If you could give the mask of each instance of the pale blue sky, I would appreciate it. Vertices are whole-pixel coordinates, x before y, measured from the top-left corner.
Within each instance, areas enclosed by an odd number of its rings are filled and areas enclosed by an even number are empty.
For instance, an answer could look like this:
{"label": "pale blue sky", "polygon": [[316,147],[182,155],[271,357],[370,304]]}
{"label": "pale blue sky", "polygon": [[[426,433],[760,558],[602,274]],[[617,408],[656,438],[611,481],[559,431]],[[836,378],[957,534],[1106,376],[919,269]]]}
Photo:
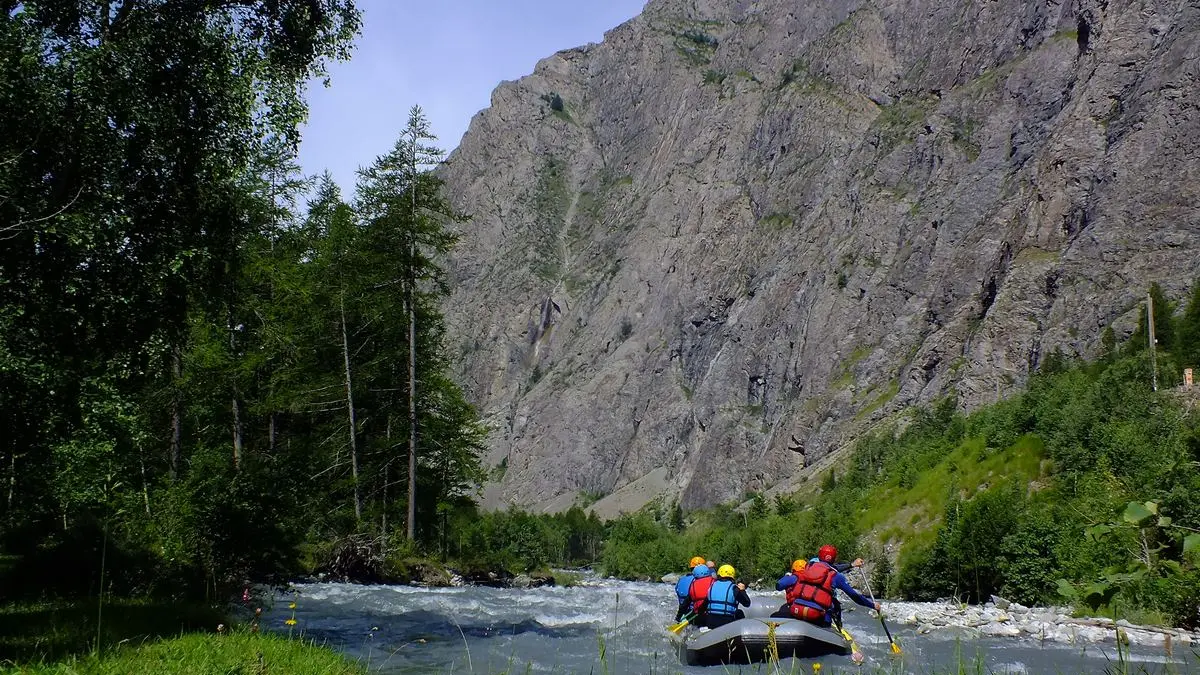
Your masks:
{"label": "pale blue sky", "polygon": [[363,13],[363,29],[352,60],[332,66],[330,88],[314,82],[309,90],[310,118],[304,132],[299,158],[306,175],[329,170],[349,194],[356,170],[390,148],[406,121],[409,107],[420,104],[439,138],[438,145],[448,151],[457,146],[473,115],[489,105],[491,92],[499,82],[530,75],[537,61],[560,50],[602,40],[603,33],[641,12],[646,0],[358,0]]}

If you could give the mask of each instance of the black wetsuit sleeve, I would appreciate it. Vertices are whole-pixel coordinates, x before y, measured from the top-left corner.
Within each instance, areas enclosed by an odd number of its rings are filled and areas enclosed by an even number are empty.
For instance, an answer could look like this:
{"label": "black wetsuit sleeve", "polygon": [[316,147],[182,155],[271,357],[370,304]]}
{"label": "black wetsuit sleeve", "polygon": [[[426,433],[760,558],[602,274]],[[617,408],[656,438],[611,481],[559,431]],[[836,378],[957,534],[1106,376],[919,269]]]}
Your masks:
{"label": "black wetsuit sleeve", "polygon": [[735,597],[737,602],[742,605],[748,607],[752,604],[748,593],[744,590],[737,588],[735,591]]}
{"label": "black wetsuit sleeve", "polygon": [[691,606],[690,600],[684,600],[679,604],[675,618],[675,622],[682,620],[683,616],[687,613]]}
{"label": "black wetsuit sleeve", "polygon": [[833,566],[837,572],[844,574],[853,568],[853,564],[850,562],[845,562],[841,563],[835,563]]}

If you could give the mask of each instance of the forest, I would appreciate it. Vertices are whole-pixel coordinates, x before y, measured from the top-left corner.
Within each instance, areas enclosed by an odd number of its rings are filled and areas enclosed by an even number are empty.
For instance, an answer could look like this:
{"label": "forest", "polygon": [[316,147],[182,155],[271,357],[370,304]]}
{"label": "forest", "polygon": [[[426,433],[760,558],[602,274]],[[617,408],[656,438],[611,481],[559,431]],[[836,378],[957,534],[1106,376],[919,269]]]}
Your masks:
{"label": "forest", "polygon": [[7,121],[0,143],[0,441],[4,491],[0,524],[4,599],[123,596],[221,599],[250,581],[279,581],[298,573],[320,544],[353,535],[411,549],[438,538],[439,514],[464,505],[480,476],[477,455],[485,434],[450,374],[438,302],[446,291],[443,262],[465,217],[449,208],[434,170],[442,158],[420,109],[414,107],[393,146],[360,172],[353,195],[342,195],[330,177],[304,177],[295,162],[308,82],[321,82],[330,63],[348,58],[361,18],[350,0],[139,3],[96,0],[9,2],[0,21],[0,116]]}

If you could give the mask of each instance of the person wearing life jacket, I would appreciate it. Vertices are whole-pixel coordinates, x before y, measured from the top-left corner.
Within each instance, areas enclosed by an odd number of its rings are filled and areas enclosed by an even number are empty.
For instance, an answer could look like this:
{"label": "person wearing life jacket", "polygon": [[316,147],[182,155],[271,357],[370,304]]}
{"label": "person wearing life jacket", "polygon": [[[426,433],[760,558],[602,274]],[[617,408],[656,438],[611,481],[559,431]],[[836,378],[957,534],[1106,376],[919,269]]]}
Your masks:
{"label": "person wearing life jacket", "polygon": [[787,590],[788,611],[792,617],[825,626],[829,625],[836,619],[840,623],[840,605],[837,601],[836,590],[841,590],[858,604],[879,611],[881,606],[877,601],[862,595],[852,587],[842,572],[835,567],[837,552],[835,547],[826,544],[819,550],[817,559],[807,563],[799,573],[790,573],[777,581],[777,589]]}
{"label": "person wearing life jacket", "polygon": [[792,590],[796,585],[798,579],[805,569],[808,563],[805,559],[797,559],[792,564],[789,572],[777,582],[776,590],[781,591],[785,591],[785,603],[771,616],[779,618],[791,618],[790,608],[793,597]]}
{"label": "person wearing life jacket", "polygon": [[735,580],[736,571],[730,564],[724,564],[718,570],[716,580],[712,582],[707,598],[705,618],[704,625],[709,628],[715,628],[745,617],[745,613],[737,606],[749,607],[751,603],[744,583],[740,583]]}
{"label": "person wearing life jacket", "polygon": [[690,608],[689,592],[691,584],[695,580],[694,571],[698,566],[704,565],[705,561],[703,557],[695,556],[690,559],[689,563],[688,570],[678,581],[675,588],[678,604],[678,610],[675,619],[676,622],[680,621]]}
{"label": "person wearing life jacket", "polygon": [[705,565],[710,569],[710,574],[713,578],[717,578],[718,574],[717,573],[718,569],[715,562],[711,561],[705,561]]}
{"label": "person wearing life jacket", "polygon": [[698,627],[703,627],[705,617],[709,591],[715,579],[711,574],[711,570],[705,565],[697,565],[693,570],[694,579],[689,588],[688,597],[688,610],[697,617],[689,623]]}

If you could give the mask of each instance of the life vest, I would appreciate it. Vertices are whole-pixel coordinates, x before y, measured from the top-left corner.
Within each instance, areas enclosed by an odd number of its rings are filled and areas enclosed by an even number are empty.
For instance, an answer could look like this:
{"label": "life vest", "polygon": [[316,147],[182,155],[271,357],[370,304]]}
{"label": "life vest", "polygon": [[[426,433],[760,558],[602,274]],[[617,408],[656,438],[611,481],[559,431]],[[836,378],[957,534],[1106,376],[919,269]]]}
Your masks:
{"label": "life vest", "polygon": [[[831,566],[822,562],[809,564],[798,577],[797,583],[788,591],[787,596],[792,605],[792,612],[794,616],[801,607],[807,607],[812,612],[801,612],[806,615],[824,614],[834,606],[834,590],[833,583],[838,571]],[[807,620],[814,620],[805,615]]]}
{"label": "life vest", "polygon": [[699,612],[708,599],[709,591],[715,580],[712,576],[698,578],[694,580],[689,589],[688,596],[692,603],[692,608],[694,612]]}
{"label": "life vest", "polygon": [[798,598],[801,588],[798,578],[797,578],[796,582],[786,589],[785,596],[786,602],[790,604]]}
{"label": "life vest", "polygon": [[737,607],[736,588],[734,580],[717,578],[712,584],[707,596],[707,613],[711,615],[728,616],[736,615]]}
{"label": "life vest", "polygon": [[688,600],[690,587],[694,579],[693,575],[690,573],[681,577],[676,584],[675,591],[677,595],[677,599],[681,603]]}

